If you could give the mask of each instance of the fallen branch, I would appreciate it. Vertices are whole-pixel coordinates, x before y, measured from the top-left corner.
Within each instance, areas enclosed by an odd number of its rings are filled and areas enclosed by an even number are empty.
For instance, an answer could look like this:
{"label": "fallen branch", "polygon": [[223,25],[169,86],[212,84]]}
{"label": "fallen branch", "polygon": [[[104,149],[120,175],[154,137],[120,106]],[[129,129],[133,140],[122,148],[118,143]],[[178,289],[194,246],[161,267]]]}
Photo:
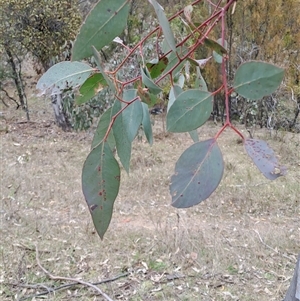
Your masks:
{"label": "fallen branch", "polygon": [[[22,301],[36,297],[45,296],[45,295],[69,288],[73,286],[80,285],[80,283],[71,283],[62,285],[57,287],[49,287],[44,284],[31,284],[11,283],[4,283],[4,285],[14,286],[19,287],[34,289],[38,290],[39,289],[44,287],[45,291],[37,294],[33,294],[31,295],[25,296],[19,299],[19,301]],[[114,277],[105,279],[104,280],[92,283],[94,285],[98,285],[115,281],[116,280],[129,275],[129,273],[124,273]]]}
{"label": "fallen branch", "polygon": [[[36,295],[35,296],[39,296],[43,295],[68,287],[79,284],[89,287],[93,288],[95,290],[107,300],[109,301],[113,301],[110,297],[99,288],[95,285],[99,284],[112,281],[121,277],[126,276],[124,275],[118,276],[114,278],[105,280],[97,283],[91,283],[74,278],[58,276],[56,276],[52,274],[41,265],[39,257],[38,247],[36,245],[36,259],[37,263],[40,268],[50,279],[55,280],[61,280],[70,282],[74,282],[73,283],[64,285],[54,289],[50,288],[47,287],[47,291],[44,292]],[[28,299],[33,297],[34,296],[27,296],[29,297],[24,297],[19,301]]]}

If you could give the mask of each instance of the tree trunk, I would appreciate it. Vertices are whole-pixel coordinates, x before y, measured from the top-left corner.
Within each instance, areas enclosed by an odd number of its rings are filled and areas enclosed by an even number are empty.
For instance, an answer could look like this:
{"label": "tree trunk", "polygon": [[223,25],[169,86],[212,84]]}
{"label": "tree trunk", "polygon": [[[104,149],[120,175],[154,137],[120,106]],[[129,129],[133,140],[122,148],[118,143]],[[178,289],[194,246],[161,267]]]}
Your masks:
{"label": "tree trunk", "polygon": [[294,272],[293,278],[292,278],[290,286],[285,297],[284,301],[300,301],[300,253],[298,257],[298,258]]}
{"label": "tree trunk", "polygon": [[53,108],[56,121],[57,125],[63,129],[65,131],[70,130],[71,128],[71,126],[64,114],[63,110],[62,101],[62,94],[51,95],[51,100]]}
{"label": "tree trunk", "polygon": [[[18,69],[15,62],[13,53],[7,45],[3,45],[6,52],[8,58],[8,62],[10,65],[12,69],[12,75],[18,95],[19,99],[22,109],[26,112],[26,116],[28,121],[30,120],[28,107],[26,95],[24,89],[24,87],[21,74],[21,62],[18,58],[19,65]],[[18,71],[19,68],[19,72]]]}

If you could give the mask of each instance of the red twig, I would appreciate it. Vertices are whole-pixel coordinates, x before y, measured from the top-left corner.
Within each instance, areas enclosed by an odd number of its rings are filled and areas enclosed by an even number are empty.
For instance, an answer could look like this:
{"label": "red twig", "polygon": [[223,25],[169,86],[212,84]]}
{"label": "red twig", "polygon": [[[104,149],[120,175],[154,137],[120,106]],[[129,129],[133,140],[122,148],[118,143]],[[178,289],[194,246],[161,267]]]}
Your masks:
{"label": "red twig", "polygon": [[[125,103],[124,107],[113,116],[111,120],[106,133],[102,141],[106,141],[108,136],[115,121],[118,116],[131,104],[138,99],[140,98],[138,96],[136,97],[132,100],[128,102],[125,102],[123,99],[122,102]],[[117,96],[115,97],[119,100],[121,99]]]}

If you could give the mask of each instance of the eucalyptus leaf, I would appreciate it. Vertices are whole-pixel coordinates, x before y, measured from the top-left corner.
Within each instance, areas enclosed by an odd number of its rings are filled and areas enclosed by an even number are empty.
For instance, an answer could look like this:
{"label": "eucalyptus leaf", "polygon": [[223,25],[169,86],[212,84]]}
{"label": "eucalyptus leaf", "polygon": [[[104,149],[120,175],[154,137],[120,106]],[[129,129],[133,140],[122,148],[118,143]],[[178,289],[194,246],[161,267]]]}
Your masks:
{"label": "eucalyptus leaf", "polygon": [[141,68],[142,80],[143,84],[149,89],[149,92],[155,95],[159,94],[162,90],[159,86],[152,81],[147,74],[148,73],[146,69],[145,68]]}
{"label": "eucalyptus leaf", "polygon": [[97,232],[101,239],[103,239],[104,235],[107,230],[111,220],[114,202],[118,194],[120,183],[120,170],[119,165],[113,155],[112,151],[107,143],[102,142],[102,143],[92,150],[85,161],[82,172],[82,185],[83,193],[93,220],[94,225]]}
{"label": "eucalyptus leaf", "polygon": [[149,108],[148,108],[147,104],[143,103],[142,102],[143,114],[142,124],[144,132],[149,144],[152,145],[153,143],[153,137],[151,121],[149,112]]}
{"label": "eucalyptus leaf", "polygon": [[176,52],[176,45],[174,35],[172,31],[168,20],[166,16],[162,7],[158,4],[156,0],[148,0],[152,5],[153,6],[157,16],[159,23],[161,27],[166,40],[170,48],[173,52]]}
{"label": "eucalyptus leaf", "polygon": [[211,93],[199,90],[191,89],[192,90],[185,91],[180,94],[170,108],[167,115],[167,130],[171,132],[188,132],[198,128],[206,122],[210,116],[213,109],[213,97]]}
{"label": "eucalyptus leaf", "polygon": [[243,64],[238,68],[234,77],[234,81],[233,86],[234,90],[239,94],[244,97],[253,100],[258,100],[265,96],[269,95],[276,91],[283,79],[284,75],[284,69],[268,63],[257,61],[251,61]]}
{"label": "eucalyptus leaf", "polygon": [[[222,63],[223,56],[219,54],[219,53],[214,50],[213,53],[214,60],[218,63]],[[226,40],[224,42],[224,48],[226,49],[228,48],[228,44]],[[222,47],[222,40],[221,38],[217,40],[217,43],[221,45]]]}
{"label": "eucalyptus leaf", "polygon": [[[91,148],[92,147],[93,148],[103,141],[102,140],[105,136],[110,124],[112,116],[112,108],[110,108],[104,112],[100,117],[97,128],[94,135]],[[107,141],[111,149],[113,150],[116,144],[112,131],[113,130],[111,130],[107,138]]]}
{"label": "eucalyptus leaf", "polygon": [[116,89],[113,83],[109,77],[106,74],[102,65],[102,62],[101,57],[99,53],[95,47],[93,45],[92,47],[93,55],[95,59],[97,66],[99,70],[103,76],[106,82],[109,86],[111,90],[115,92],[116,90]]}
{"label": "eucalyptus leaf", "polygon": [[102,74],[100,73],[95,73],[85,81],[79,90],[79,95],[77,95],[75,99],[75,104],[80,105],[88,101],[96,95],[103,90],[103,88],[107,86],[107,84]]}
{"label": "eucalyptus leaf", "polygon": [[189,147],[180,157],[175,166],[175,173],[171,178],[170,191],[172,198],[172,206],[179,208],[186,208],[198,204],[209,197],[218,186],[222,178],[224,169],[224,164],[222,154],[216,140],[213,138],[208,140],[196,143]]}
{"label": "eucalyptus leaf", "polygon": [[[139,99],[138,99],[132,103],[122,112],[123,126],[125,126],[129,141],[132,142],[136,136],[142,122],[143,116],[143,110],[142,105]],[[137,90],[133,89],[128,89],[123,92],[123,97],[122,97],[124,101],[129,102],[135,98],[137,94]],[[123,102],[122,106],[126,105]]]}
{"label": "eucalyptus leaf", "polygon": [[85,21],[82,25],[74,43],[72,50],[72,61],[81,60],[89,57],[93,55],[92,46],[94,46],[98,51],[111,42],[122,33],[126,26],[130,8],[130,1],[126,0],[100,0],[89,13]]}
{"label": "eucalyptus leaf", "polygon": [[[129,173],[130,162],[131,154],[131,142],[129,138],[128,128],[127,127],[125,122],[124,121],[122,113],[120,113],[116,118],[114,123],[113,126],[113,133],[116,143],[116,147],[118,155],[123,166],[125,170]],[[114,116],[119,113],[122,108],[120,101],[116,100],[112,108],[112,115]]]}
{"label": "eucalyptus leaf", "polygon": [[182,87],[181,87],[178,85],[173,85],[170,90],[169,95],[169,99],[167,107],[167,112],[168,112],[170,108],[173,104],[174,103],[176,98],[178,98],[179,95],[183,92]]}
{"label": "eucalyptus leaf", "polygon": [[224,54],[228,54],[227,53],[226,49],[217,42],[213,40],[206,38],[204,40],[204,44],[211,49],[221,56],[226,55]]}
{"label": "eucalyptus leaf", "polygon": [[83,84],[87,80],[94,70],[95,69],[84,63],[65,61],[66,62],[61,62],[53,66],[45,72],[39,80],[38,79],[37,87],[41,92],[41,94],[49,94],[53,95],[62,93],[66,89],[71,89],[77,88]]}

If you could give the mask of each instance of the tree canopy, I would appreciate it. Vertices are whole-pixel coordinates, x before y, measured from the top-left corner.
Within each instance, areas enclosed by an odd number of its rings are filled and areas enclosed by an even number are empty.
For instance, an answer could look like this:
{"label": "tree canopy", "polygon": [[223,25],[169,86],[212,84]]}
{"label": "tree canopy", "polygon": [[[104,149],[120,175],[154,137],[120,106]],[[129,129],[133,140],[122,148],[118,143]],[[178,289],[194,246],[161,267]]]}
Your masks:
{"label": "tree canopy", "polygon": [[81,23],[81,18],[76,1],[70,0],[64,0],[60,1],[52,0],[0,0],[0,8],[2,12],[2,21],[0,25],[0,34],[2,38],[0,41],[0,46],[8,48],[14,52],[20,54],[30,53],[35,57],[43,64],[44,68],[48,68],[49,58],[58,55],[61,51],[61,47],[66,41],[74,39],[76,33]]}

